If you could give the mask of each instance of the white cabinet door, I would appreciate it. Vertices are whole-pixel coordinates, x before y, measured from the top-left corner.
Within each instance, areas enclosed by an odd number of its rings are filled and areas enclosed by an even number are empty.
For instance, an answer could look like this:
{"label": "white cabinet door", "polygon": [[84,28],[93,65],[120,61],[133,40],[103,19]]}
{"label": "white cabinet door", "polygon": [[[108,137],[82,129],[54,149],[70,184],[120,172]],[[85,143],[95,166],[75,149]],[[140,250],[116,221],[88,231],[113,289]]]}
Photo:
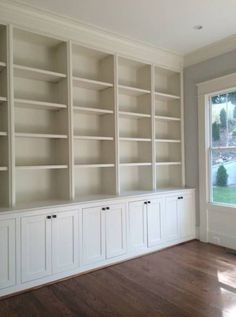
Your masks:
{"label": "white cabinet door", "polygon": [[161,243],[162,241],[162,234],[163,236],[162,229],[163,216],[164,206],[164,202],[162,198],[157,198],[159,199],[154,199],[150,200],[150,203],[148,203],[147,208],[147,223],[148,243],[148,247],[152,247],[157,245]]}
{"label": "white cabinet door", "polygon": [[133,202],[129,203],[128,214],[128,232],[129,246],[130,250],[135,251],[141,250],[147,247],[147,231],[146,210],[146,206],[143,201],[136,201],[138,202]]}
{"label": "white cabinet door", "polygon": [[115,257],[124,254],[126,251],[126,232],[125,209],[125,205],[121,204],[117,204],[115,205],[111,205],[108,210],[107,208],[106,215],[106,257],[109,258]]}
{"label": "white cabinet door", "polygon": [[22,276],[22,282],[31,281],[37,279],[42,278],[51,274],[51,219],[47,219],[47,215],[42,215],[36,216],[23,217],[21,221],[21,254]]}
{"label": "white cabinet door", "polygon": [[195,237],[195,200],[193,195],[191,194],[186,194],[182,196],[184,198],[179,201],[179,207],[180,227],[180,232],[181,238]]}
{"label": "white cabinet door", "polygon": [[101,210],[101,207],[92,207],[90,208],[84,208],[82,212],[82,260],[83,264],[91,264],[105,259],[105,213],[107,212]]}
{"label": "white cabinet door", "polygon": [[15,221],[14,219],[11,219],[7,220],[0,220],[0,289],[1,289],[12,286],[15,284],[15,279],[16,275],[15,270],[16,270],[15,261],[15,254],[16,250],[15,241]]}
{"label": "white cabinet door", "polygon": [[52,215],[52,267],[53,273],[57,273],[75,268],[78,264],[79,241],[78,236],[78,215],[77,211],[68,211],[57,213]]}
{"label": "white cabinet door", "polygon": [[163,226],[164,240],[167,241],[178,239],[179,235],[179,227],[178,208],[178,196],[170,196],[165,198],[165,210],[163,220]]}

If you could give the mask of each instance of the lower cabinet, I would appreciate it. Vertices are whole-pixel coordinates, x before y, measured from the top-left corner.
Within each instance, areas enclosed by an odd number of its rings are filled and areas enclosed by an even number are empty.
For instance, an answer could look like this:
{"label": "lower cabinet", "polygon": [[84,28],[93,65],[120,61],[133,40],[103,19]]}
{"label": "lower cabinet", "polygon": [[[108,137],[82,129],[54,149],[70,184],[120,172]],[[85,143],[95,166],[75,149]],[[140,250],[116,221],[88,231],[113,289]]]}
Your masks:
{"label": "lower cabinet", "polygon": [[16,228],[15,219],[11,219],[7,220],[0,220],[0,290],[14,285],[16,281],[16,247],[15,243],[16,237]]}
{"label": "lower cabinet", "polygon": [[125,254],[126,250],[126,232],[125,209],[125,204],[114,204],[114,205],[85,208],[82,211],[82,261],[84,265],[95,263],[106,259],[111,258]]}
{"label": "lower cabinet", "polygon": [[179,201],[180,201],[178,196],[174,195],[175,196],[166,197],[165,200],[165,210],[163,220],[163,237],[164,241],[169,241],[178,239],[179,235]]}
{"label": "lower cabinet", "polygon": [[184,198],[179,200],[179,206],[178,204],[179,210],[180,234],[181,238],[187,239],[187,238],[195,236],[196,232],[194,231],[196,230],[195,225],[196,221],[195,208],[195,199],[194,195],[190,194],[186,194],[182,196]]}
{"label": "lower cabinet", "polygon": [[129,246],[132,251],[138,251],[148,247],[152,247],[156,246],[162,242],[162,227],[164,207],[163,200],[162,198],[155,198],[157,199],[145,200],[137,201],[129,203],[128,216],[128,228]]}
{"label": "lower cabinet", "polygon": [[78,265],[78,215],[76,211],[67,212],[49,213],[45,215],[35,216],[30,216],[22,217],[21,222],[21,274],[22,282],[26,282],[45,277],[51,274],[69,270]]}

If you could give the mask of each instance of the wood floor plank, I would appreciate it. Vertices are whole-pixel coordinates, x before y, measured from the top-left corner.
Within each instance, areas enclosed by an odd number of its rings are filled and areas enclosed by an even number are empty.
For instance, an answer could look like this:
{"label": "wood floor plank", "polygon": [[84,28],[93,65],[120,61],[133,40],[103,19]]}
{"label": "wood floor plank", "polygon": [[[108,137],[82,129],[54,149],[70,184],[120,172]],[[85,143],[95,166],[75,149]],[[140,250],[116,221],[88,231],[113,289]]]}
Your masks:
{"label": "wood floor plank", "polygon": [[47,317],[51,316],[62,317],[167,317],[236,317],[236,256],[225,252],[225,248],[194,241],[135,259],[100,270],[66,280],[18,295],[0,301],[0,317]]}

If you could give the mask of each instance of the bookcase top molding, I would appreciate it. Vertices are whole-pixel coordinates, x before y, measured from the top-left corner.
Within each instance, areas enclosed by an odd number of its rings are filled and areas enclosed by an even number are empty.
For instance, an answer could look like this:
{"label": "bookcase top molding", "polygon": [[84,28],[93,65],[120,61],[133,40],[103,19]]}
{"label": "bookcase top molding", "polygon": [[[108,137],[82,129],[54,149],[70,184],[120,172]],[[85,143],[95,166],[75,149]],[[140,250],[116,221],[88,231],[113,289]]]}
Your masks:
{"label": "bookcase top molding", "polygon": [[71,40],[83,45],[96,49],[109,52],[113,54],[118,54],[129,58],[142,60],[146,63],[150,63],[178,71],[182,70],[183,66],[183,57],[167,50],[157,48],[151,45],[123,37],[90,25],[85,24],[70,18],[58,15],[48,11],[39,10],[15,1],[0,0],[0,24],[10,24],[20,28],[47,36],[60,38],[63,40]]}

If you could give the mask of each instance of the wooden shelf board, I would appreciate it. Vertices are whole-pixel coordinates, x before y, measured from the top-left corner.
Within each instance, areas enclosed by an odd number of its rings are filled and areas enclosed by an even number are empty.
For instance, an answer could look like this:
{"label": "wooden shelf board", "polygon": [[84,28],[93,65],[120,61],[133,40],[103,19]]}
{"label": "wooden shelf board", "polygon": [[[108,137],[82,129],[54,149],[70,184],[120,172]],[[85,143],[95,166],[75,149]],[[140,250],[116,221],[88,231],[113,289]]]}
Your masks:
{"label": "wooden shelf board", "polygon": [[7,132],[0,131],[0,136],[7,136]]}
{"label": "wooden shelf board", "polygon": [[0,71],[2,71],[7,65],[5,62],[0,61]]}
{"label": "wooden shelf board", "polygon": [[119,113],[120,117],[135,118],[151,118],[151,115],[150,114],[138,113],[133,112],[119,111]]}
{"label": "wooden shelf board", "polygon": [[181,162],[176,162],[178,161],[174,162],[175,161],[171,162],[156,162],[156,166],[164,166],[167,165],[165,166],[172,165],[181,165]]}
{"label": "wooden shelf board", "polygon": [[17,98],[16,97],[14,102],[16,107],[34,108],[37,109],[46,109],[53,110],[66,109],[68,105],[55,103],[41,101],[31,100]]}
{"label": "wooden shelf board", "polygon": [[151,91],[149,90],[139,88],[130,86],[120,85],[118,86],[119,90],[120,95],[121,94],[125,94],[133,96],[138,96],[146,94],[150,94]]}
{"label": "wooden shelf board", "polygon": [[75,164],[75,168],[102,168],[113,167],[116,165],[114,164]]}
{"label": "wooden shelf board", "polygon": [[156,115],[155,118],[156,120],[171,121],[176,121],[180,122],[181,120],[181,119],[177,117],[165,116]]}
{"label": "wooden shelf board", "polygon": [[132,141],[137,142],[135,141],[140,142],[151,142],[151,138],[134,138],[130,137],[132,138],[126,137],[119,137],[119,140],[122,141]]}
{"label": "wooden shelf board", "polygon": [[66,78],[66,75],[62,73],[55,72],[31,67],[20,65],[16,65],[15,63],[14,68],[14,76],[19,77],[27,78],[37,80],[52,82],[56,82],[62,79]]}
{"label": "wooden shelf board", "polygon": [[7,101],[7,98],[5,97],[0,96],[0,104]]}
{"label": "wooden shelf board", "polygon": [[4,166],[0,166],[0,171],[7,171],[8,169],[8,167]]}
{"label": "wooden shelf board", "polygon": [[74,139],[83,140],[106,140],[111,141],[109,140],[113,141],[114,139],[113,137],[109,137],[97,136],[74,136]]}
{"label": "wooden shelf board", "polygon": [[181,140],[177,139],[155,139],[155,141],[161,143],[161,142],[166,143],[181,143]]}
{"label": "wooden shelf board", "polygon": [[138,166],[150,166],[153,164],[149,162],[135,162],[133,163],[120,163],[120,166],[123,167],[130,167],[135,166],[133,167]]}
{"label": "wooden shelf board", "polygon": [[19,165],[15,167],[17,168],[15,169],[20,170],[36,170],[53,169],[64,169],[68,168],[68,165]]}
{"label": "wooden shelf board", "polygon": [[181,97],[176,95],[170,94],[159,92],[155,92],[155,95],[158,99],[163,100],[179,100],[180,98]]}
{"label": "wooden shelf board", "polygon": [[92,114],[103,115],[108,114],[112,114],[115,112],[112,110],[96,108],[74,106],[74,111],[80,112],[88,114]]}
{"label": "wooden shelf board", "polygon": [[96,90],[101,90],[113,87],[113,85],[114,84],[101,81],[93,80],[88,79],[79,77],[73,77],[73,81],[74,85],[82,88]]}
{"label": "wooden shelf board", "polygon": [[58,139],[66,139],[67,137],[67,135],[55,134],[50,134],[34,133],[18,133],[20,132],[16,133],[15,134],[16,137],[33,138],[41,138]]}

